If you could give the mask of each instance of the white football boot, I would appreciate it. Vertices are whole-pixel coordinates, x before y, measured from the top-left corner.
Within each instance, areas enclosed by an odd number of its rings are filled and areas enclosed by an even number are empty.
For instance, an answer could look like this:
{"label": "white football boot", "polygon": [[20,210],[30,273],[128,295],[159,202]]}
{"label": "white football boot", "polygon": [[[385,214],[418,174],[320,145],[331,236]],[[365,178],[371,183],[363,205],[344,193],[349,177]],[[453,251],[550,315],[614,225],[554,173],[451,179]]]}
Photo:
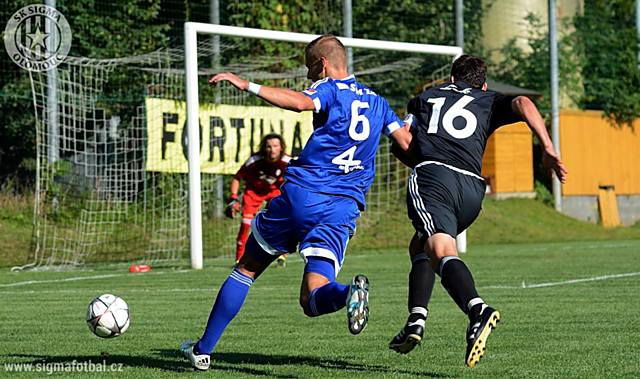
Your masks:
{"label": "white football boot", "polygon": [[209,369],[210,365],[210,355],[206,354],[202,354],[196,355],[193,350],[196,343],[189,339],[180,346],[180,350],[186,359],[190,361],[191,365],[198,370],[205,371]]}

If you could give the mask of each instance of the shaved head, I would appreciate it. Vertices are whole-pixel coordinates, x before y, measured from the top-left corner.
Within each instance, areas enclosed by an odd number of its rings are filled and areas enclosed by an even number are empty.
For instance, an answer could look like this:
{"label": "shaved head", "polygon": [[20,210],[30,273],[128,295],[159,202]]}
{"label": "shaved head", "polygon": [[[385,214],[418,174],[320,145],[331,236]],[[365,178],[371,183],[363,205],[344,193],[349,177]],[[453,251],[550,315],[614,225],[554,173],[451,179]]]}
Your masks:
{"label": "shaved head", "polygon": [[346,70],[347,63],[346,52],[345,48],[338,38],[332,35],[323,35],[310,42],[305,48],[305,52],[307,63],[311,64],[323,57],[334,67],[338,69]]}

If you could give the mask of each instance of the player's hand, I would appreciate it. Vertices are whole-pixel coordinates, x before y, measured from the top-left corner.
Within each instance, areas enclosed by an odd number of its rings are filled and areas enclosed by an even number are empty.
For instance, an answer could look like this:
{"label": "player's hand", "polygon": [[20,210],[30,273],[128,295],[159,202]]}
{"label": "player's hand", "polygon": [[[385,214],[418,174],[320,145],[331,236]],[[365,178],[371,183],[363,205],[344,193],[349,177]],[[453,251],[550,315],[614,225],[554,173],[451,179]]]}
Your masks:
{"label": "player's hand", "polygon": [[210,78],[208,82],[211,85],[215,85],[222,81],[227,81],[240,90],[245,91],[247,90],[249,85],[249,81],[241,78],[238,76],[230,72],[224,72],[215,75]]}
{"label": "player's hand", "polygon": [[237,195],[232,195],[228,200],[224,212],[225,216],[229,218],[234,218],[235,215],[241,211],[241,205],[239,201],[238,200]]}
{"label": "player's hand", "polygon": [[542,163],[544,167],[553,171],[561,183],[565,182],[568,173],[564,164],[557,155],[557,154],[553,148],[543,150]]}

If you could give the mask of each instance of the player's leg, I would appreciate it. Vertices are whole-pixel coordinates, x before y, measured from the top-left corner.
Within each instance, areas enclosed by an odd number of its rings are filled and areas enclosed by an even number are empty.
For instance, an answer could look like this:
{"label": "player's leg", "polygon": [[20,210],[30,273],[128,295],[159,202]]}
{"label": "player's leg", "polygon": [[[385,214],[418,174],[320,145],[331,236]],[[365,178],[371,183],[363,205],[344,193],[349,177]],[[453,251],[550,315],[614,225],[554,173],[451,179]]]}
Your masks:
{"label": "player's leg", "polygon": [[409,274],[408,303],[409,315],[405,324],[401,331],[389,342],[389,348],[403,354],[409,353],[421,342],[423,335],[428,312],[428,306],[435,282],[435,275],[430,265],[428,254],[425,251],[418,233],[415,233],[411,241],[409,247],[409,252],[411,260],[411,270]]}
{"label": "player's leg", "polygon": [[486,348],[486,342],[489,335],[496,326],[501,314],[493,308],[487,305],[477,292],[472,274],[466,265],[458,256],[454,236],[442,233],[438,233],[429,238],[427,243],[432,254],[432,260],[436,262],[441,280],[443,286],[462,311],[468,315],[469,323],[467,330],[467,348],[465,356],[466,364],[470,367],[474,367],[484,355]]}
{"label": "player's leg", "polygon": [[[277,197],[281,195],[281,193],[280,189],[274,189],[266,195],[263,199],[266,203],[266,207],[264,208],[268,208],[272,200]],[[286,254],[279,255],[277,259],[277,267],[281,268],[285,268],[286,266],[286,262],[288,257],[288,253],[284,253]]]}
{"label": "player's leg", "polygon": [[287,214],[290,207],[287,199],[282,199],[279,203],[271,207],[268,214],[261,212],[254,221],[253,232],[247,241],[246,251],[240,261],[220,288],[208,320],[203,336],[195,345],[183,344],[183,352],[195,368],[203,370],[208,369],[210,355],[225,329],[241,308],[253,282],[276,258],[280,251],[290,251],[295,244],[289,237],[292,231],[288,228],[291,224],[287,218]]}
{"label": "player's leg", "polygon": [[[425,204],[433,205],[435,202],[428,195],[442,184],[434,179],[437,174],[437,167],[430,167],[426,166],[413,171],[408,181],[407,196],[407,204],[408,214],[416,231],[409,247],[412,266],[409,276],[409,297],[408,301],[409,315],[404,327],[389,343],[389,348],[404,354],[409,353],[421,342],[428,311],[427,308],[435,281],[435,276],[430,265],[429,257],[424,248],[424,241],[435,232],[435,226],[430,212],[432,208],[427,208]],[[426,171],[420,175],[418,171]]]}
{"label": "player's leg", "polygon": [[238,263],[244,254],[247,240],[251,231],[251,224],[264,199],[261,198],[251,191],[245,190],[242,199],[242,219],[236,242],[236,251],[235,262]]}
{"label": "player's leg", "polygon": [[[462,199],[463,203],[454,203],[449,207],[433,207],[432,215],[438,232],[428,238],[425,249],[429,252],[434,270],[440,275],[442,285],[448,292],[450,296],[462,311],[467,314],[470,321],[467,331],[467,351],[465,356],[466,364],[473,368],[484,354],[487,338],[500,319],[499,312],[485,304],[484,300],[478,294],[471,271],[458,255],[455,237],[459,231],[468,228],[475,219],[479,213],[484,192],[484,184],[477,179],[455,174],[455,185],[453,181],[448,187],[453,191],[460,191],[453,194],[452,199]],[[455,214],[450,213],[449,209],[456,209]]]}
{"label": "player's leg", "polygon": [[310,257],[307,261],[300,291],[300,304],[305,314],[310,317],[314,317],[334,312],[345,307],[348,291],[348,286],[335,281],[335,271],[333,261],[324,258],[316,257]]}
{"label": "player's leg", "polygon": [[360,213],[356,202],[350,198],[330,196],[317,194],[309,194],[305,199],[304,210],[301,214],[306,232],[301,240],[300,253],[306,262],[305,269],[305,274],[301,288],[300,303],[307,315],[313,317],[338,311],[346,306],[349,329],[352,334],[359,334],[365,327],[368,320],[368,279],[363,275],[356,275],[349,284],[343,284],[335,281],[343,263],[345,252],[348,242],[355,230],[355,222]]}
{"label": "player's leg", "polygon": [[255,238],[252,234],[247,241],[247,252],[224,282],[219,290],[213,307],[210,313],[203,335],[197,343],[193,344],[188,341],[183,344],[181,348],[182,352],[191,362],[196,369],[205,370],[209,368],[210,362],[210,355],[228,325],[239,312],[253,283],[275,258],[275,256],[267,253],[260,247]]}
{"label": "player's leg", "polygon": [[229,323],[237,314],[240,310],[249,291],[253,283],[262,273],[276,257],[264,251],[256,241],[255,237],[252,234],[247,241],[247,249],[240,261],[225,281],[218,292],[217,296],[203,335],[196,346],[194,350],[201,353],[210,354],[225,329]]}
{"label": "player's leg", "polygon": [[349,330],[353,334],[359,334],[366,327],[368,320],[368,301],[369,297],[368,290],[369,285],[368,278],[362,274],[354,276],[350,284],[345,284],[335,281],[335,275],[334,264],[331,260],[319,257],[308,257],[300,293],[300,303],[306,315],[310,317],[315,317],[325,314],[333,313],[347,306],[347,317]]}

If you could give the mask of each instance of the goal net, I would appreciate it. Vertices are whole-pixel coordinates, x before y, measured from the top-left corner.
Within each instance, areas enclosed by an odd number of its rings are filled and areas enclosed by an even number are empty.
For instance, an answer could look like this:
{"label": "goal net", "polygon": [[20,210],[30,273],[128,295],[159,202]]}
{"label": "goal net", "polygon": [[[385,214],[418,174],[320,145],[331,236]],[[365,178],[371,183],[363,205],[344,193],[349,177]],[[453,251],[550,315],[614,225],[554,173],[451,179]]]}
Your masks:
{"label": "goal net", "polygon": [[[297,113],[280,110],[228,85],[207,86],[206,79],[216,71],[231,71],[258,83],[301,90],[309,86],[304,65],[303,46],[315,36],[280,32],[261,30],[190,23],[192,38],[201,33],[197,43],[186,34],[186,48],[165,49],[141,56],[104,60],[68,57],[56,70],[55,81],[47,77],[51,73],[30,73],[37,120],[37,183],[34,211],[33,249],[26,268],[55,269],[75,267],[98,262],[141,262],[162,265],[186,264],[191,257],[192,267],[202,267],[202,256],[233,256],[240,219],[225,219],[223,211],[231,177],[255,150],[262,136],[273,131],[284,136],[288,153],[294,156],[302,149],[312,130],[310,113]],[[355,47],[354,72],[360,81],[385,96],[400,114],[406,102],[427,81],[431,72],[459,53],[459,48],[345,39],[345,45]],[[368,207],[360,222],[365,225],[384,224],[385,215],[394,209],[404,210],[404,190],[407,171],[390,154],[389,141],[381,140],[377,162],[377,177],[368,195]],[[189,107],[198,116],[188,118]],[[189,154],[196,169],[190,171]],[[226,29],[211,33],[210,27]],[[190,99],[184,89],[191,87]],[[195,70],[185,69],[190,63]]]}

